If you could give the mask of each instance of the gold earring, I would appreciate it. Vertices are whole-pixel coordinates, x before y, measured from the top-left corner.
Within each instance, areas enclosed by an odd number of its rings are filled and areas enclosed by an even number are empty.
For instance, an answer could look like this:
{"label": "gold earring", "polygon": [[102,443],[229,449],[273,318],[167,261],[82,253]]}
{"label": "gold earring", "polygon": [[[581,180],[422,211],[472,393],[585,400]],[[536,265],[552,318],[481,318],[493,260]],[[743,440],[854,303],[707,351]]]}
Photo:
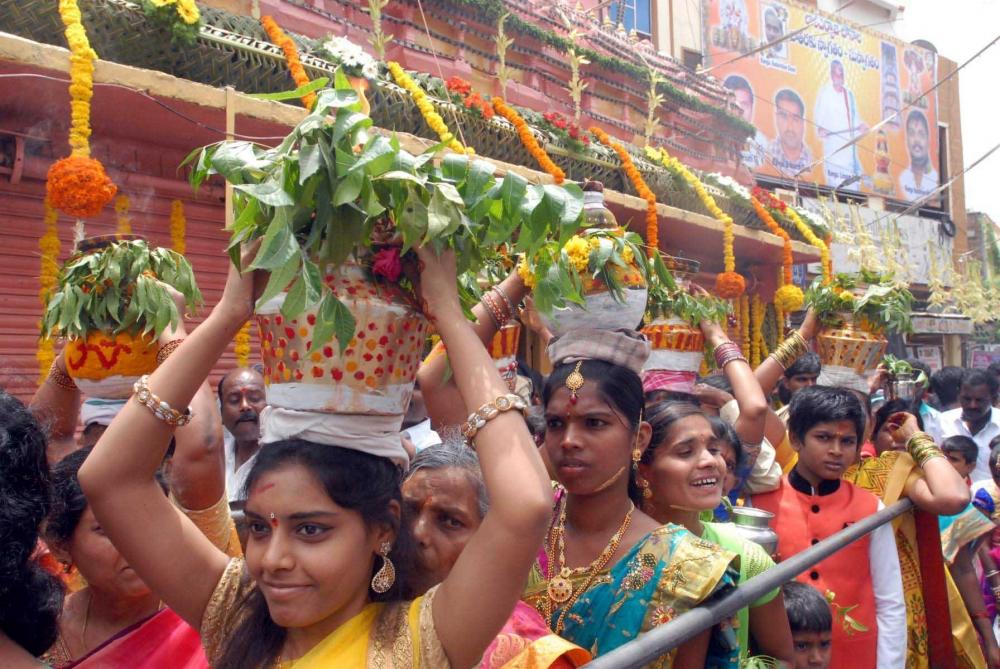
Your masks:
{"label": "gold earring", "polygon": [[379,594],[384,594],[394,585],[396,578],[395,568],[392,562],[388,556],[392,548],[392,544],[387,541],[381,544],[379,554],[383,560],[382,566],[372,579],[371,583],[371,587],[373,591]]}

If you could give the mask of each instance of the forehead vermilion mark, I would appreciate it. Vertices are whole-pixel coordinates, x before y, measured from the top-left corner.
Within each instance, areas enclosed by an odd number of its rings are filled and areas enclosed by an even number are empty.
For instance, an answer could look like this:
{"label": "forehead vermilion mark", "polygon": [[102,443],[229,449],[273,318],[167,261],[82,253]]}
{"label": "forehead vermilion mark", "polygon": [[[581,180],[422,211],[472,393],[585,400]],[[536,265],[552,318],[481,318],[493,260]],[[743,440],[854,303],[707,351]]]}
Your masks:
{"label": "forehead vermilion mark", "polygon": [[271,483],[266,483],[259,487],[258,489],[258,493],[262,493],[267,491],[275,486],[275,482],[269,482]]}

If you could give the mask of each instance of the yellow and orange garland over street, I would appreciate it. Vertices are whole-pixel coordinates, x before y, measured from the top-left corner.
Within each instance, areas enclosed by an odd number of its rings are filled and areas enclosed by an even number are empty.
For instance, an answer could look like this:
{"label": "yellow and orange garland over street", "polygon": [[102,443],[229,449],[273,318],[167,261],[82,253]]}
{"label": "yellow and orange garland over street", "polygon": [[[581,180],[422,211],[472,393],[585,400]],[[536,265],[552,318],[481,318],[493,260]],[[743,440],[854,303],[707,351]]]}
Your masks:
{"label": "yellow and orange garland over street", "polygon": [[[311,82],[301,62],[297,47],[292,39],[287,36],[274,19],[270,15],[261,17],[260,22],[271,42],[283,50],[292,78],[299,89]],[[302,96],[301,101],[306,110],[312,110],[316,100],[316,94],[311,92]]]}
{"label": "yellow and orange garland over street", "polygon": [[628,152],[620,143],[613,141],[607,133],[597,126],[590,127],[590,132],[603,144],[615,151],[621,161],[625,172],[639,195],[647,203],[646,224],[647,255],[652,258],[659,250],[657,202],[655,195],[645,182],[641,174],[635,166]]}
{"label": "yellow and orange garland over street", "polygon": [[114,196],[117,190],[100,161],[90,157],[90,105],[93,94],[93,79],[94,65],[97,55],[90,45],[76,0],[59,0],[58,10],[65,27],[65,33],[70,51],[70,69],[71,123],[69,133],[70,156],[57,161],[50,167],[47,177],[47,197],[52,206],[70,216],[80,218],[96,216]]}
{"label": "yellow and orange garland over street", "polygon": [[543,170],[553,177],[556,184],[562,184],[566,178],[562,169],[554,163],[536,139],[529,126],[516,110],[508,105],[499,97],[493,97],[491,102],[496,113],[503,117],[514,126],[522,143]]}
{"label": "yellow and orange garland over street", "polygon": [[457,153],[474,154],[473,148],[464,146],[451,132],[441,116],[436,110],[428,98],[426,92],[406,73],[398,62],[390,61],[387,66],[397,84],[408,92],[430,128],[437,133],[442,143],[446,144],[451,150]]}

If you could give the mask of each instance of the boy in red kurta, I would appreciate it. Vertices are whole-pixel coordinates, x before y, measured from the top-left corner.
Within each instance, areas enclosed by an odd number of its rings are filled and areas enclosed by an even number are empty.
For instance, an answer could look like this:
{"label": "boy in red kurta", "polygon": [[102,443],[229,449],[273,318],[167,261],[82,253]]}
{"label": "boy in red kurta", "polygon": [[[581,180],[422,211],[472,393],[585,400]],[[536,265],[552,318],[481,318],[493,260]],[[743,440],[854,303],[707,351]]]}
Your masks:
{"label": "boy in red kurta", "polygon": [[[858,398],[847,390],[819,386],[803,389],[793,397],[789,411],[788,429],[791,444],[798,454],[798,461],[776,491],[754,496],[753,505],[776,514],[772,525],[779,536],[778,555],[786,559],[869,515],[883,506],[876,496],[841,479],[846,468],[855,462],[864,433],[865,413]],[[906,655],[906,615],[899,563],[891,524],[886,524],[798,576],[797,580],[814,586],[830,600],[834,615],[831,669],[903,669]]]}

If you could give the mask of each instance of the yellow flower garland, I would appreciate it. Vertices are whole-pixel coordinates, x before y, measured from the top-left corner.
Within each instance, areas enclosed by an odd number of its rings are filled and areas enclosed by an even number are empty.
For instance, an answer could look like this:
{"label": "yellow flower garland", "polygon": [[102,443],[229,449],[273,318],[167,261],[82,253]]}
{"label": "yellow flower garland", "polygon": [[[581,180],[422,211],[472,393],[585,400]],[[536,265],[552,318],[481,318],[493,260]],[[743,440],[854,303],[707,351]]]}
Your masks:
{"label": "yellow flower garland", "polygon": [[249,366],[250,346],[250,323],[248,322],[243,325],[234,338],[234,352],[236,356],[238,366],[244,368]]}
{"label": "yellow flower garland", "polygon": [[174,251],[183,255],[186,250],[186,242],[185,237],[186,225],[186,221],[183,202],[180,199],[172,201],[170,221],[170,229],[171,245]]}
{"label": "yellow flower garland", "polygon": [[59,13],[65,25],[65,33],[71,54],[70,63],[71,126],[69,132],[69,142],[73,156],[90,157],[89,139],[91,135],[90,120],[90,103],[93,93],[93,82],[94,62],[98,56],[91,47],[82,20],[82,16],[76,0],[59,0]]}
{"label": "yellow flower garland", "polygon": [[765,307],[760,297],[759,293],[755,293],[752,299],[751,306],[751,329],[750,333],[751,345],[751,355],[749,359],[752,368],[756,369],[760,365],[763,358],[768,355],[767,347],[763,333],[763,325],[765,313]]}
{"label": "yellow flower garland", "polygon": [[783,303],[777,299],[777,293],[781,291],[785,286],[783,269],[779,267],[778,274],[778,285],[779,287],[776,293],[774,302],[776,315],[778,342],[783,341],[784,335],[785,311],[783,307]]}
{"label": "yellow flower garland", "polygon": [[117,226],[116,233],[126,235],[132,234],[131,219],[129,215],[130,201],[127,195],[122,194],[116,198],[114,204],[117,220]]}
{"label": "yellow flower garland", "polygon": [[441,116],[437,112],[425,93],[419,86],[403,69],[398,62],[390,61],[387,65],[397,84],[408,92],[423,116],[429,127],[437,133],[441,141],[446,144],[452,150],[458,153],[474,154],[474,150],[470,147],[465,147],[450,131]]}
{"label": "yellow flower garland", "polygon": [[820,252],[824,283],[829,283],[832,278],[832,267],[829,247],[823,240],[818,237],[808,225],[804,223],[792,206],[787,208],[784,213],[786,214],[806,240]]}
{"label": "yellow flower garland", "polygon": [[[46,199],[44,219],[45,232],[39,240],[40,260],[39,289],[39,298],[44,306],[50,292],[56,287],[58,274],[58,259],[61,249],[61,244],[58,234],[58,212]],[[36,357],[39,367],[39,384],[44,381],[55,358],[54,343],[51,338],[40,338],[36,352]]]}
{"label": "yellow flower garland", "polygon": [[679,160],[671,155],[662,147],[656,148],[646,146],[645,151],[647,157],[663,165],[673,174],[679,175],[693,188],[706,209],[719,221],[723,223],[723,246],[724,272],[716,278],[716,291],[722,298],[731,299],[741,296],[745,289],[745,281],[742,276],[735,272],[734,235],[734,220],[720,208],[712,196],[693,172]]}
{"label": "yellow flower garland", "polygon": [[742,353],[745,358],[749,359],[751,354],[750,349],[750,303],[747,295],[743,294],[739,299],[739,311],[740,317],[739,321],[740,329],[740,344]]}

